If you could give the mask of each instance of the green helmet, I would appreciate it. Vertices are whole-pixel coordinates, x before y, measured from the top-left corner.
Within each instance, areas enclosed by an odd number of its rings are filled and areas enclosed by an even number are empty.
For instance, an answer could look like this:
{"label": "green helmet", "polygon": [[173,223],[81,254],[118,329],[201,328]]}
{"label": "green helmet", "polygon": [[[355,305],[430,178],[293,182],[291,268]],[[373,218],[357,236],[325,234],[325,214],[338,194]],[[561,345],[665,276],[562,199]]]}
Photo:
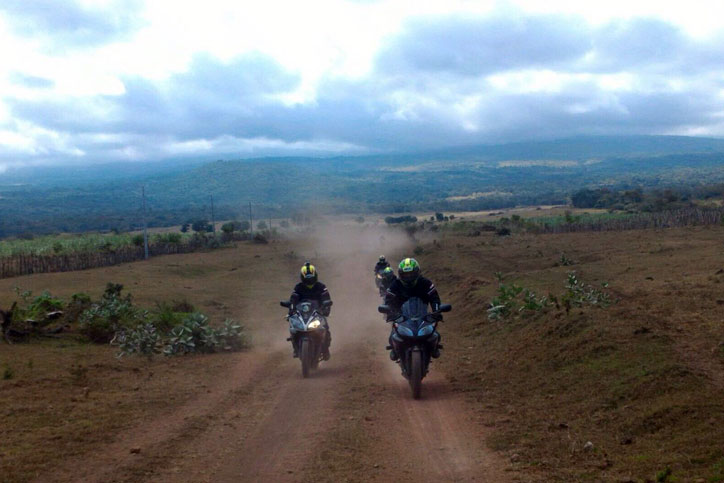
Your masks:
{"label": "green helmet", "polygon": [[420,264],[413,258],[405,258],[400,263],[398,269],[398,277],[403,284],[407,286],[414,286],[417,282],[420,276]]}
{"label": "green helmet", "polygon": [[381,272],[383,278],[390,280],[394,278],[394,272],[392,268],[388,266]]}

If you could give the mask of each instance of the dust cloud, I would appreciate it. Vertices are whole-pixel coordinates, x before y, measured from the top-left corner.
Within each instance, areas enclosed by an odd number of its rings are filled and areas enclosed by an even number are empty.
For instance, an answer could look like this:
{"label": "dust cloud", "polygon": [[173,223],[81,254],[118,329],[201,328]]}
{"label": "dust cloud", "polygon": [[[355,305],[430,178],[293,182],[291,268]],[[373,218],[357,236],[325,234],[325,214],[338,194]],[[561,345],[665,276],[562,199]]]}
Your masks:
{"label": "dust cloud", "polygon": [[381,301],[374,283],[373,268],[380,255],[385,255],[393,268],[402,257],[409,256],[413,242],[403,231],[373,226],[354,226],[333,223],[319,227],[300,247],[301,253],[318,268],[320,280],[327,285],[334,303],[329,321],[332,335],[332,356],[336,349],[365,337],[365,333],[374,331],[381,344],[386,344],[386,339],[389,328],[377,311],[377,307]]}

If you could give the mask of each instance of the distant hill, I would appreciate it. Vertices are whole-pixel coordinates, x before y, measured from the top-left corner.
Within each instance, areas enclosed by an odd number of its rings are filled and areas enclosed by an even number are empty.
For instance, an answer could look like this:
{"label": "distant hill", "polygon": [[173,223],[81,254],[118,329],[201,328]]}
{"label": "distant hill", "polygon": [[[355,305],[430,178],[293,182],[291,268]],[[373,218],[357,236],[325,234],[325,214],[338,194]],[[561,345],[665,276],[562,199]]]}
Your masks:
{"label": "distant hill", "polygon": [[77,168],[31,168],[6,173],[0,181],[0,237],[23,232],[71,231],[123,229],[139,226],[140,190],[145,185],[152,226],[170,225],[197,218],[210,218],[210,202],[213,195],[217,218],[240,217],[251,200],[258,215],[288,216],[297,211],[312,211],[321,213],[400,212],[422,209],[492,209],[521,204],[565,203],[572,193],[584,187],[662,187],[724,182],[724,140],[675,136],[577,137],[576,138],[485,146],[469,146],[429,152],[319,158],[305,157],[283,157],[206,162],[190,160],[137,164],[115,164]]}

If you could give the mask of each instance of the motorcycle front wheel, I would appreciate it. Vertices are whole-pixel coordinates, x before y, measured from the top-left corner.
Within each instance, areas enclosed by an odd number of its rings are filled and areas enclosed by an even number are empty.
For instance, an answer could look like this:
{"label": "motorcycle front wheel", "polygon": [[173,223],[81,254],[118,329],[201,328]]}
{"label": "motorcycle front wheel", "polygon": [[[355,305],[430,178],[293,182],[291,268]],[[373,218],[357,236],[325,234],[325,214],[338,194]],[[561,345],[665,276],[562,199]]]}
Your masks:
{"label": "motorcycle front wheel", "polygon": [[312,364],[312,353],[310,341],[308,338],[304,338],[300,341],[300,345],[299,356],[301,361],[302,369],[302,374],[303,378],[308,378],[309,376]]}
{"label": "motorcycle front wheel", "polygon": [[413,399],[420,399],[421,395],[421,387],[423,367],[422,355],[422,351],[418,350],[413,350],[410,355],[409,374],[409,381],[412,393]]}

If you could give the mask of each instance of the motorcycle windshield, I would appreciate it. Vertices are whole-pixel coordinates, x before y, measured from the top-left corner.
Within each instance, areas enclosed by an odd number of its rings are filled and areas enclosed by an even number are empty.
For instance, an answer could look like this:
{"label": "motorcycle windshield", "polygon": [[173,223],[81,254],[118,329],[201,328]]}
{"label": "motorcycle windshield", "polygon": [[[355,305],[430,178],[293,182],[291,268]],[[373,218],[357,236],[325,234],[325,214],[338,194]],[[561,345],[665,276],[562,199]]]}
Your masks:
{"label": "motorcycle windshield", "polygon": [[313,314],[317,311],[319,306],[317,302],[313,300],[303,300],[298,303],[296,307],[297,311],[302,317],[306,321],[310,319]]}
{"label": "motorcycle windshield", "polygon": [[422,319],[428,313],[427,308],[427,304],[418,298],[414,297],[415,298],[411,298],[402,305],[402,314],[405,319]]}

